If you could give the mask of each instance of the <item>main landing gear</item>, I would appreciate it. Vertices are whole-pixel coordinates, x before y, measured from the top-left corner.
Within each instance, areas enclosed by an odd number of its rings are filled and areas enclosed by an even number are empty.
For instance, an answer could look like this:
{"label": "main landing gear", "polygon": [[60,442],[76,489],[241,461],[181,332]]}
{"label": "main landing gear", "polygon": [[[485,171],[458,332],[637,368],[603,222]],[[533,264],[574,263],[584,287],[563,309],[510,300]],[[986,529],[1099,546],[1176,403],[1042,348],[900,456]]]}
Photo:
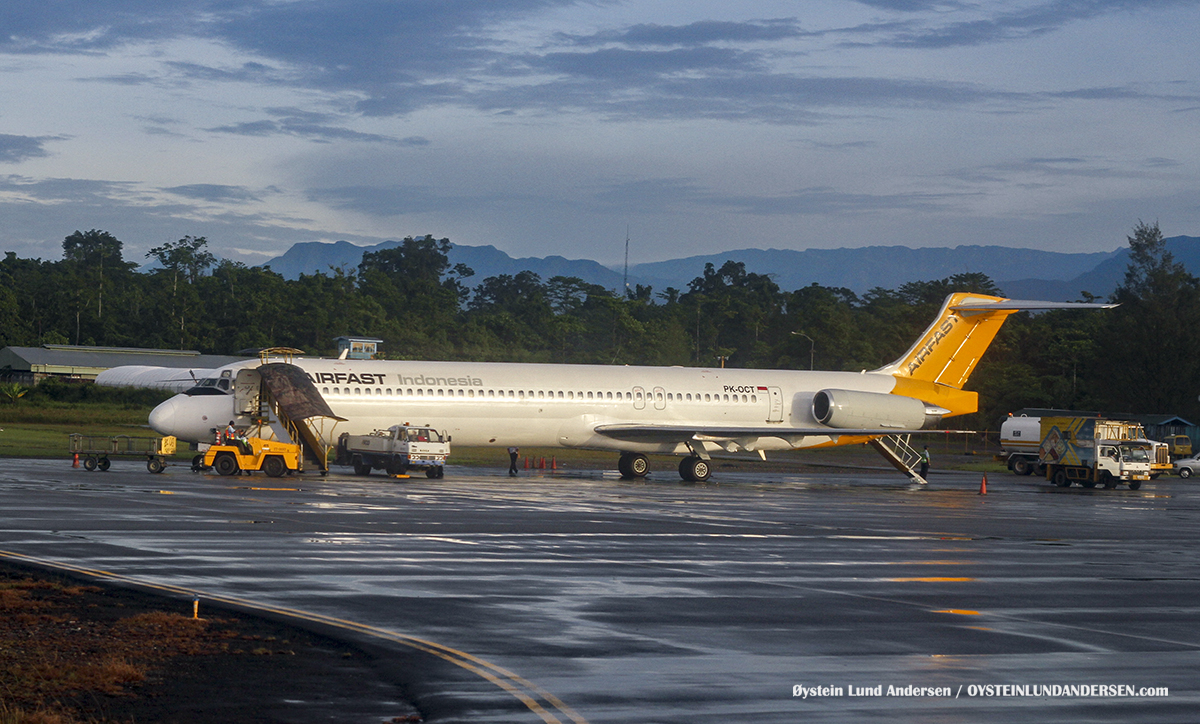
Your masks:
{"label": "main landing gear", "polygon": [[709,462],[697,456],[685,457],[680,463],[679,468],[679,474],[683,480],[691,482],[703,482],[709,479],[711,472],[711,467]]}
{"label": "main landing gear", "polygon": [[[649,462],[645,455],[638,453],[622,453],[618,463],[618,469],[623,479],[636,479],[646,477],[649,473]],[[711,474],[711,466],[710,462],[694,455],[683,458],[679,465],[679,473],[682,479],[689,482],[703,482],[708,480]]]}
{"label": "main landing gear", "polygon": [[623,453],[620,457],[618,463],[618,469],[623,479],[645,478],[649,472],[649,463],[647,457],[640,453]]}

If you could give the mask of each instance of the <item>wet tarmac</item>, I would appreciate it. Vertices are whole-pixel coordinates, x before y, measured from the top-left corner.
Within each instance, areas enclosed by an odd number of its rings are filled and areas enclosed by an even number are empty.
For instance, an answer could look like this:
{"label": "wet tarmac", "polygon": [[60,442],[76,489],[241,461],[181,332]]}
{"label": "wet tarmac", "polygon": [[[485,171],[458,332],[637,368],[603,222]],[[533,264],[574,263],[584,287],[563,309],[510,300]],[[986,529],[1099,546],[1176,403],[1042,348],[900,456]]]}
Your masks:
{"label": "wet tarmac", "polygon": [[515,722],[1178,722],[1194,720],[1200,708],[1200,484],[1166,477],[1135,490],[1057,489],[1034,478],[993,477],[982,497],[979,474],[935,474],[928,489],[912,488],[895,474],[720,474],[706,484],[683,483],[672,473],[633,483],[606,471],[507,477],[503,470],[449,469],[445,479],[330,476],[220,478],[173,467],[157,476],[130,462],[91,474],[61,461],[0,461],[1,550],[277,609],[295,609],[396,650],[398,675],[409,676],[430,721]]}

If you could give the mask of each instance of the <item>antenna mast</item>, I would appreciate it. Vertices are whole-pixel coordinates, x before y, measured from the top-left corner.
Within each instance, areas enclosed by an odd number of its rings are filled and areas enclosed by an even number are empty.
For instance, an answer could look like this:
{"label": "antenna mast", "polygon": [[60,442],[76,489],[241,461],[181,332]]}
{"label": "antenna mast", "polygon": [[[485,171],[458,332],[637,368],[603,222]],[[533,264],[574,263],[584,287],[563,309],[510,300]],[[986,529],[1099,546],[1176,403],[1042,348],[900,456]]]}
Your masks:
{"label": "antenna mast", "polygon": [[627,231],[625,243],[624,272],[623,281],[625,297],[628,297],[628,292],[629,288],[628,279],[629,247],[630,240],[629,235],[629,226],[627,223]]}

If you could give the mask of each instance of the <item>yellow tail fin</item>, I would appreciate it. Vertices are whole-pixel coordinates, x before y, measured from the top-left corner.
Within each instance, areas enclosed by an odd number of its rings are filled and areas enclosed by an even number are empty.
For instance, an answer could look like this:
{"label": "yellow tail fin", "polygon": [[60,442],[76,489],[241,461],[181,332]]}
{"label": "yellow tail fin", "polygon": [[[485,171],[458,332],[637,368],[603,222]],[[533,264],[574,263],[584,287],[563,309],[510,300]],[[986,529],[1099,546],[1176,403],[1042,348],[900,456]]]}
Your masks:
{"label": "yellow tail fin", "polygon": [[967,293],[954,293],[947,297],[936,320],[928,327],[916,343],[900,358],[876,371],[914,380],[961,389],[1008,316],[1021,309],[1034,308],[1018,304],[1002,304],[1011,301],[998,297]]}

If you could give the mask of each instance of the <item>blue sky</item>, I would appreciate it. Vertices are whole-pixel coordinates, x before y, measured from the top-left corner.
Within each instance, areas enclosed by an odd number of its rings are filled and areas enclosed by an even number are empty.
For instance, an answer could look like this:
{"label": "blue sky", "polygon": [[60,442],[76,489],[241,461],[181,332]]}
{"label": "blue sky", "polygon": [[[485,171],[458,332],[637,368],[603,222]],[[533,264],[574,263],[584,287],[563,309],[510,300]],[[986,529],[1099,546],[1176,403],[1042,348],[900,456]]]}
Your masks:
{"label": "blue sky", "polygon": [[1137,220],[1158,221],[1166,234],[1200,235],[1200,0],[858,0],[782,2],[479,0],[6,0],[0,8],[0,248],[25,256],[59,259],[62,239],[77,229],[106,229],[125,242],[129,260],[183,235],[206,236],[217,254],[259,264],[299,241],[347,240],[361,245],[426,232],[466,245],[492,244],[516,256],[560,255],[619,264],[628,227],[634,263],[747,247],[808,248],[990,244],[1068,251],[1106,251],[1120,247]]}

